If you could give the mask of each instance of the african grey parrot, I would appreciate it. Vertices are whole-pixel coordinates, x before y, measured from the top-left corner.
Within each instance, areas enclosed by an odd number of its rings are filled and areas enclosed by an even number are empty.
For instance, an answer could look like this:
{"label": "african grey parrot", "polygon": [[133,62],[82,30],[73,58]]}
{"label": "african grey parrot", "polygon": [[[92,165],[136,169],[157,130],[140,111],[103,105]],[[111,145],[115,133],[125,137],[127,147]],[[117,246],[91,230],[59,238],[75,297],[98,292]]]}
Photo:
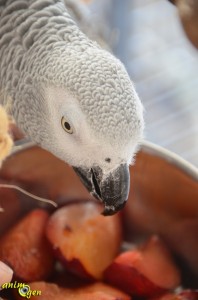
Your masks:
{"label": "african grey parrot", "polygon": [[104,215],[114,214],[123,207],[127,199],[129,191],[129,165],[133,160],[138,145],[142,138],[144,125],[142,105],[131,81],[122,63],[112,55],[86,36],[79,28],[68,12],[67,8],[63,0],[0,0],[0,100],[3,105],[11,101],[11,112],[18,126],[31,140],[72,166],[90,192],[104,203]]}

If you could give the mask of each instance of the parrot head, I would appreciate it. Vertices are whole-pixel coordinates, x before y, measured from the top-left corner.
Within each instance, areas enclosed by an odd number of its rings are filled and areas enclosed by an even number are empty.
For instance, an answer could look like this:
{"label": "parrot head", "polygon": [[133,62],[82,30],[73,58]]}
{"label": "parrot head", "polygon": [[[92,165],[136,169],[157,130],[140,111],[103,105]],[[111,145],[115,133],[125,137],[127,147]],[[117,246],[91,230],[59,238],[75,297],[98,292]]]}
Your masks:
{"label": "parrot head", "polygon": [[[50,58],[53,64],[49,64],[46,60],[46,70],[42,70],[48,77],[46,83],[43,87],[43,96],[46,107],[42,122],[45,123],[45,127],[41,129],[47,134],[43,138],[36,141],[43,147],[72,166],[90,193],[100,200],[104,203],[104,215],[111,215],[123,208],[128,198],[130,182],[129,166],[132,162],[138,146],[142,138],[144,125],[142,105],[131,81],[122,63],[107,51],[94,47],[81,51],[72,49],[71,51],[65,50],[66,54],[54,58],[52,53]],[[49,84],[51,77],[57,79]],[[46,127],[51,130],[46,131]]]}

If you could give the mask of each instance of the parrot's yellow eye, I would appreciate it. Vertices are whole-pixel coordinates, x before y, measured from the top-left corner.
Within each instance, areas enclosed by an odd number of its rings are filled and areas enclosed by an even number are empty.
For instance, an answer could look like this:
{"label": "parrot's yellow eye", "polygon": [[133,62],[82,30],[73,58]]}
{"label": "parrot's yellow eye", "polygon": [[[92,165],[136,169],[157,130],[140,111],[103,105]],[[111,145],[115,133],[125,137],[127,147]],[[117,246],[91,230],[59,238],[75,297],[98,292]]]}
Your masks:
{"label": "parrot's yellow eye", "polygon": [[62,127],[67,133],[72,134],[73,133],[73,129],[71,125],[65,117],[62,117],[61,122]]}

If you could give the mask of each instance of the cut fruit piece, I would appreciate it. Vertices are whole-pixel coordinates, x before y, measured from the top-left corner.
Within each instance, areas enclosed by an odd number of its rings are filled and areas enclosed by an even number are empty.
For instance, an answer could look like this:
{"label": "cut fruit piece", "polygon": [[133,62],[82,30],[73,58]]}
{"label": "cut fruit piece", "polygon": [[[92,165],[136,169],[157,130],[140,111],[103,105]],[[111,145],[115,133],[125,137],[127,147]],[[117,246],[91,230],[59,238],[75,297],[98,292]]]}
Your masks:
{"label": "cut fruit piece", "polygon": [[63,263],[67,270],[69,270],[83,278],[96,279],[101,279],[105,269],[112,261],[118,253],[120,248],[122,237],[121,222],[119,214],[108,217],[101,216],[101,206],[92,201],[88,201],[86,202],[81,202],[65,206],[57,210],[50,218],[47,226],[46,233],[48,239],[52,245],[56,255]]}
{"label": "cut fruit piece", "polygon": [[176,288],[180,283],[180,273],[173,261],[169,251],[163,243],[157,236],[152,236],[149,241],[138,249],[125,252],[118,256],[109,267],[105,270],[105,278],[107,282],[119,288],[129,294],[134,295],[146,297],[152,297],[163,293],[168,290]]}
{"label": "cut fruit piece", "polygon": [[1,288],[4,283],[8,283],[12,280],[13,274],[13,270],[1,261],[0,262],[0,291],[1,289]]}
{"label": "cut fruit piece", "polygon": [[107,295],[113,296],[116,298],[114,299],[125,300],[131,300],[131,297],[125,293],[116,288],[101,282],[95,282],[97,283],[90,284],[84,287],[78,289],[78,292],[85,292],[87,293],[100,292]]}
{"label": "cut fruit piece", "polygon": [[158,236],[152,236],[148,241],[148,242],[143,245],[139,248],[143,258],[143,262],[137,263],[137,266],[140,272],[146,277],[150,279],[153,283],[166,289],[173,289],[179,286],[181,280],[180,276],[180,272],[174,262],[170,252],[168,248]]}
{"label": "cut fruit piece", "polygon": [[27,282],[29,281],[42,280],[48,277],[52,270],[54,260],[50,246],[45,236],[45,228],[49,217],[48,213],[44,210],[40,209],[36,209],[27,215],[9,231],[0,239],[0,260],[4,262],[12,268],[14,272],[14,277],[23,281]]}
{"label": "cut fruit piece", "polygon": [[[29,284],[30,289],[29,290],[26,295],[26,299],[30,294],[34,296],[34,300],[55,300],[53,299],[60,300],[100,300],[130,300],[131,298],[123,293],[119,291],[116,291],[116,289],[110,288],[111,289],[106,288],[106,291],[99,291],[82,289],[71,289],[59,287],[58,285],[50,283],[44,282],[35,282]],[[16,299],[21,299],[25,297],[21,297],[18,292],[15,291],[15,295]]]}

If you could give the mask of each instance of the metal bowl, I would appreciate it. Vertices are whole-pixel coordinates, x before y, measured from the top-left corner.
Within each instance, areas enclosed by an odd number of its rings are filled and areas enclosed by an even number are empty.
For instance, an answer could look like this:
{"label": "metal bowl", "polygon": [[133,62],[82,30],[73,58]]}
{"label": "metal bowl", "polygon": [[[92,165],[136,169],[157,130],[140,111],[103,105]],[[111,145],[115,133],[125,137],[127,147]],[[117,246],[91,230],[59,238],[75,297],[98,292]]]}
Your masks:
{"label": "metal bowl", "polygon": [[[126,241],[139,241],[154,233],[160,235],[170,247],[180,263],[183,271],[184,281],[188,286],[193,286],[198,288],[198,170],[194,167],[176,155],[162,148],[148,142],[143,142],[140,150],[137,155],[135,165],[130,167],[131,179],[131,189],[127,205],[123,212],[123,216]],[[0,172],[0,182],[14,184],[19,186],[30,192],[39,196],[54,200],[60,205],[68,201],[79,199],[92,198],[86,190],[71,168],[63,162],[44,150],[31,144],[26,144],[14,150],[13,154],[5,161]],[[47,207],[51,210],[51,206],[36,201],[13,189],[6,189],[2,188],[0,191],[0,206],[5,210],[0,215],[0,235],[4,232],[25,213],[34,207],[43,206]]]}

